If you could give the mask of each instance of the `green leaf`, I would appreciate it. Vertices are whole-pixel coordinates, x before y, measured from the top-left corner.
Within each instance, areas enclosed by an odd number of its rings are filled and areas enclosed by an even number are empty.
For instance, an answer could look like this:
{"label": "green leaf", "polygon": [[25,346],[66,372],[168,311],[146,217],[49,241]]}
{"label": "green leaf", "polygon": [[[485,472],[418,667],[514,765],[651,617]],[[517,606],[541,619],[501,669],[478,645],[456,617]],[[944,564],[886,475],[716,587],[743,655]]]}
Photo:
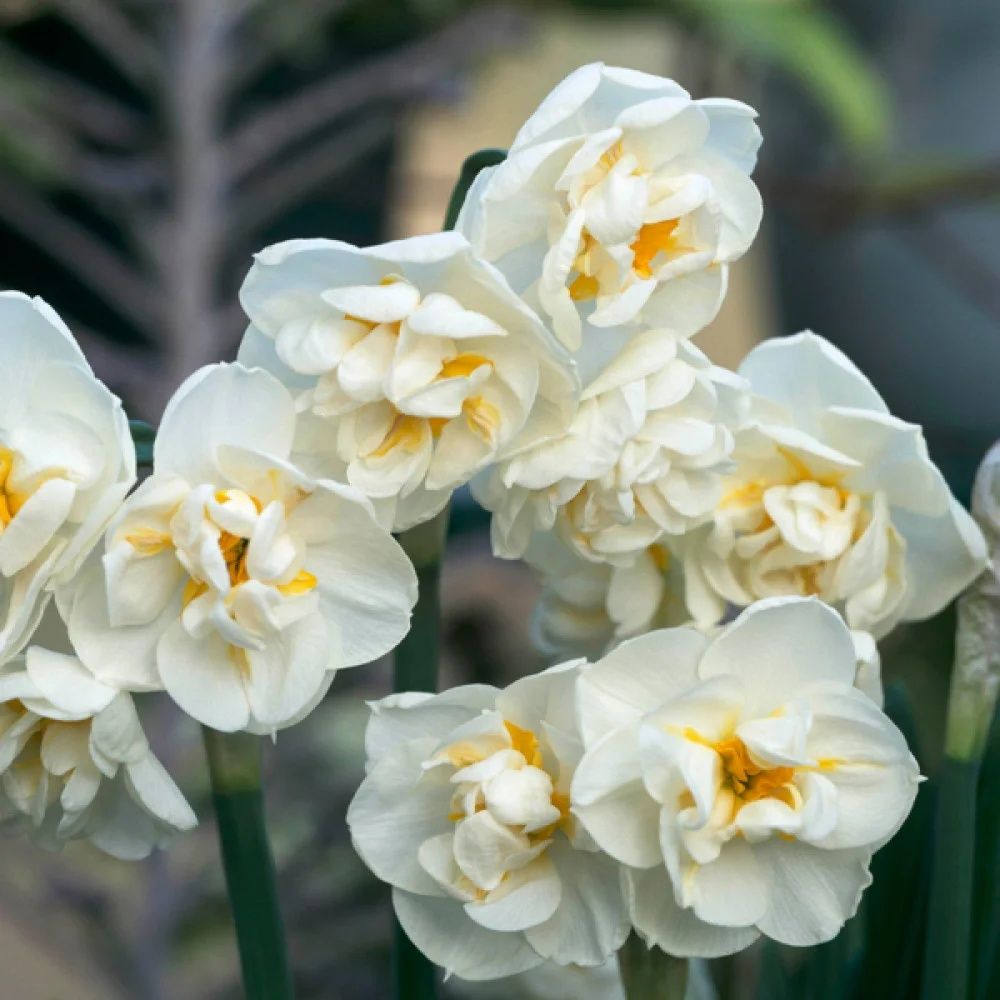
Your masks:
{"label": "green leaf", "polygon": [[974,864],[976,827],[976,797],[979,773],[979,761],[959,760],[946,755],[937,778],[936,811],[931,883],[921,997],[925,1000],[967,1000],[969,995]]}
{"label": "green leaf", "polygon": [[[854,993],[855,1000],[906,1000],[919,994],[920,943],[923,939],[928,895],[933,811],[933,791],[924,784],[919,792],[912,812],[897,835],[875,855],[871,867],[874,882],[865,894],[861,918],[865,928],[865,944]],[[909,696],[902,683],[896,681],[886,689],[885,711],[902,732],[915,756],[920,756],[916,738],[916,725]]]}
{"label": "green leaf", "polygon": [[792,988],[792,978],[785,964],[781,947],[772,941],[766,940],[761,948],[757,990],[756,994],[757,1000],[796,1000]]}
{"label": "green leaf", "polygon": [[732,48],[793,75],[830,118],[843,140],[858,152],[871,152],[886,144],[890,120],[890,99],[886,84],[847,30],[843,21],[828,8],[810,0],[674,0],[668,6]]}
{"label": "green leaf", "polygon": [[977,833],[974,908],[974,927],[973,946],[974,983],[973,996],[978,1000],[989,1000],[1000,995],[1000,714],[994,718],[990,737],[983,760],[977,797]]}

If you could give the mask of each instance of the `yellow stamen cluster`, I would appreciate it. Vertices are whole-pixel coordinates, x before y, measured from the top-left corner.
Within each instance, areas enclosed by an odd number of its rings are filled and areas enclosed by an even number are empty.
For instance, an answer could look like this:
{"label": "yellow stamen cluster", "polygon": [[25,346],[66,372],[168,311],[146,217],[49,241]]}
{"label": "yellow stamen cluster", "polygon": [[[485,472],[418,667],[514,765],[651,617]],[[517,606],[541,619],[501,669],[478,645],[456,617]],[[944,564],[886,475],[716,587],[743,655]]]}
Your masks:
{"label": "yellow stamen cluster", "polygon": [[13,490],[9,481],[14,467],[15,457],[13,452],[5,448],[0,448],[0,525],[5,527],[11,522],[28,498],[26,494]]}

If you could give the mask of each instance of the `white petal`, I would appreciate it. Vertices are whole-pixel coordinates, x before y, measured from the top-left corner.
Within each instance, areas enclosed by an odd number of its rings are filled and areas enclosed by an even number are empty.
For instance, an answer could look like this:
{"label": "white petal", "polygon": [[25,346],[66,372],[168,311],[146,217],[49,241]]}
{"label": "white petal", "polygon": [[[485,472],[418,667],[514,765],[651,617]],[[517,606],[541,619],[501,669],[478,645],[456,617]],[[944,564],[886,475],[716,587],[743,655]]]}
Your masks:
{"label": "white petal", "polygon": [[[551,918],[561,901],[562,887],[559,875],[546,854],[542,854],[524,867],[508,872],[501,886],[494,890],[484,902],[470,902],[465,904],[466,913],[479,925],[494,931],[518,931],[537,926]],[[460,829],[470,821],[458,825]]]}
{"label": "white petal", "polygon": [[157,475],[175,473],[194,483],[212,483],[218,475],[215,449],[222,444],[241,447],[282,458],[287,457],[293,440],[295,412],[291,394],[277,379],[260,369],[249,370],[238,364],[221,364],[201,368],[184,382],[167,405],[156,437],[154,463]]}
{"label": "white petal", "polygon": [[160,762],[151,753],[139,760],[127,765],[125,771],[126,784],[136,801],[156,819],[180,831],[192,830],[197,824],[197,818],[181,792]]}
{"label": "white petal", "polygon": [[137,691],[160,690],[162,686],[156,665],[156,645],[165,629],[179,618],[181,609],[181,587],[177,587],[173,597],[155,619],[144,625],[113,627],[109,621],[104,569],[99,558],[92,557],[74,583],[68,629],[73,647],[87,668],[102,682],[111,686]]}
{"label": "white petal", "polygon": [[756,856],[770,888],[768,910],[758,921],[758,927],[766,935],[784,944],[808,947],[832,939],[856,911],[862,892],[871,880],[868,870],[870,852],[863,850],[829,851],[800,843],[776,840],[754,847]]}
{"label": "white petal", "polygon": [[157,645],[156,658],[160,679],[165,689],[183,710],[203,724],[224,732],[236,731],[244,728],[250,719],[250,711],[246,692],[238,663],[234,656],[237,651],[216,635],[200,640],[191,637],[180,620],[176,620],[164,632]]}
{"label": "white petal", "polygon": [[819,761],[820,773],[836,786],[838,819],[836,830],[818,842],[824,847],[843,848],[879,845],[895,833],[908,815],[917,792],[918,768],[901,733],[868,697],[855,689],[841,692],[819,690],[807,696],[814,713],[808,739],[808,751]]}
{"label": "white petal", "polygon": [[771,338],[753,349],[738,368],[739,374],[748,379],[754,392],[786,407],[803,429],[815,434],[820,426],[823,414],[830,407],[840,406],[883,413],[888,413],[886,405],[867,377],[837,348],[828,341],[809,330],[792,336]]}
{"label": "white petal", "polygon": [[148,754],[149,748],[131,697],[126,693],[120,693],[107,707],[95,717],[91,725],[90,736],[91,750],[110,761],[127,764],[137,762]]}
{"label": "white petal", "polygon": [[837,613],[816,599],[775,598],[758,602],[746,610],[710,644],[701,662],[699,673],[704,677],[729,674],[743,679],[747,695],[746,715],[750,717],[767,714],[793,698],[802,686],[829,680],[850,687],[853,683],[856,665],[850,631]]}
{"label": "white petal", "polygon": [[448,819],[454,787],[443,772],[425,772],[422,765],[435,745],[434,739],[418,739],[397,745],[379,756],[348,807],[347,820],[355,850],[380,879],[408,891],[440,895],[441,891],[419,863],[417,853],[420,845],[434,837],[451,831],[453,825]]}
{"label": "white petal", "polygon": [[947,512],[938,517],[924,517],[898,508],[892,512],[893,524],[906,540],[907,573],[909,585],[904,617],[908,621],[925,619],[939,612],[965,589],[983,570],[986,560],[986,546],[981,530],[966,510],[953,498],[949,498]]}
{"label": "white petal", "polygon": [[458,900],[422,896],[394,889],[393,902],[397,917],[410,940],[429,958],[449,972],[468,980],[488,980],[518,973],[539,965],[543,960],[526,942],[522,934],[490,931],[471,921]]}
{"label": "white petal", "polygon": [[629,928],[620,881],[619,866],[603,854],[575,850],[565,838],[558,837],[547,853],[556,867],[561,883],[562,891],[558,909],[547,921],[526,931],[526,939],[539,954],[562,965],[572,964],[590,966],[600,965],[623,944]]}
{"label": "white petal", "polygon": [[405,319],[417,306],[420,301],[420,292],[407,281],[399,280],[377,285],[331,288],[322,293],[323,300],[346,314],[375,324],[394,323]]}
{"label": "white petal", "polygon": [[777,891],[757,858],[758,847],[752,847],[742,839],[733,839],[726,844],[715,861],[697,868],[694,874],[692,890],[694,912],[702,920],[725,927],[748,927],[758,922],[768,910],[769,900]]}
{"label": "white petal", "polygon": [[697,682],[697,665],[706,645],[705,636],[693,629],[678,628],[655,631],[622,643],[602,659],[583,671],[577,686],[578,717],[585,744],[591,746],[613,729],[628,722],[635,722],[654,707],[678,696]]}
{"label": "white petal", "polygon": [[108,706],[117,693],[115,688],[99,681],[86,669],[77,657],[50,651],[37,646],[28,649],[25,662],[28,675],[41,694],[55,705],[82,718],[96,714]]}
{"label": "white petal", "polygon": [[0,534],[0,573],[9,577],[23,569],[42,552],[52,540],[55,533],[64,523],[71,510],[77,491],[74,484],[65,479],[50,479],[40,485],[36,491],[29,497],[13,519]]}
{"label": "white petal", "polygon": [[370,509],[353,490],[330,482],[323,482],[313,495],[296,508],[289,522],[307,543],[305,568],[316,576],[322,613],[339,629],[344,666],[353,666],[376,659],[395,647],[409,629],[410,615],[416,600],[417,586],[415,571],[402,549],[376,522]]}
{"label": "white petal", "polygon": [[623,869],[623,882],[631,918],[637,931],[650,945],[655,945],[673,956],[712,958],[732,954],[745,948],[758,938],[759,932],[753,927],[721,927],[702,921],[689,909],[683,909],[676,903],[673,887],[665,869],[658,867],[650,870]]}
{"label": "white petal", "polygon": [[577,767],[571,786],[572,811],[603,850],[621,862],[637,867],[647,868],[662,862],[659,840],[660,807],[647,792],[640,769],[637,731],[635,726],[626,726],[610,733],[588,750]]}
{"label": "white petal", "polygon": [[435,744],[447,733],[494,706],[498,690],[490,686],[476,684],[453,688],[436,695],[413,692],[392,695],[370,704],[372,712],[365,734],[365,750],[370,763],[378,762],[384,754],[396,746],[409,740],[420,738],[432,738]]}

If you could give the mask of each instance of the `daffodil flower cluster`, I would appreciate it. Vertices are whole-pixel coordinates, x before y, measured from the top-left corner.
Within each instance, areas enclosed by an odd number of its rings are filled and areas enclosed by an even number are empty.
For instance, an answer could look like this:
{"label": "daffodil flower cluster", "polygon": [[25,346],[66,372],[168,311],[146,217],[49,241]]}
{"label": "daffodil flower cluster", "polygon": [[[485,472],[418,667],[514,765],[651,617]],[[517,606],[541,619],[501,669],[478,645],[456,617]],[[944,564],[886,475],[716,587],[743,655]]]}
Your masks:
{"label": "daffodil flower cluster", "polygon": [[[363,248],[321,238],[280,243],[258,253],[239,297],[250,321],[236,361],[195,371],[170,399],[156,436],[151,474],[136,488],[136,455],[122,406],[94,376],[67,328],[48,306],[14,292],[0,295],[0,822],[51,846],[79,837],[120,858],[140,858],[196,819],[146,741],[132,696],[161,691],[204,727],[274,736],[317,706],[338,671],[379,659],[405,638],[417,599],[417,573],[392,533],[432,520],[464,486],[490,513],[494,553],[535,566],[544,585],[533,628],[539,646],[560,664],[501,689],[475,684],[432,695],[398,692],[374,704],[366,738],[367,772],[347,815],[355,848],[375,874],[392,885],[395,911],[408,937],[435,962],[467,979],[493,979],[550,964],[603,967],[632,932],[675,956],[723,956],[763,936],[798,946],[830,940],[857,909],[873,853],[901,827],[921,778],[903,737],[883,712],[877,641],[900,623],[934,615],[974,580],[987,561],[984,538],[931,461],[920,428],[894,417],[870,382],[833,346],[811,332],[764,342],[732,373],[714,364],[690,341],[720,310],[731,265],[748,251],[762,219],[761,199],[751,177],[761,139],[752,108],[730,99],[696,99],[663,77],[595,64],[576,70],[552,92],[520,130],[505,161],[475,178],[453,231]],[[48,605],[64,619],[72,655],[30,645]]]}
{"label": "daffodil flower cluster", "polygon": [[[540,649],[555,660],[582,655],[501,692],[476,686],[432,696],[399,694],[375,704],[368,732],[369,771],[348,814],[356,849],[374,872],[393,886],[396,912],[409,937],[437,963],[467,979],[495,978],[553,963],[600,967],[619,946],[627,927],[672,955],[711,957],[740,950],[762,935],[790,945],[812,945],[831,939],[853,914],[868,882],[870,857],[904,822],[916,795],[920,772],[901,734],[883,713],[877,640],[899,623],[929,617],[960,593],[985,565],[984,539],[930,460],[920,429],[893,416],[869,381],[833,346],[811,332],[762,344],[735,373],[716,367],[689,341],[720,309],[730,265],[749,249],[761,219],[760,198],[750,177],[761,140],[752,109],[729,100],[694,100],[671,80],[593,64],[570,74],[519,131],[504,163],[478,174],[459,216],[458,229],[549,327],[580,389],[569,411],[547,406],[478,466],[466,465],[474,496],[490,513],[493,551],[535,567],[543,584],[532,632]],[[278,280],[256,322],[273,340],[303,409],[316,413],[324,382],[335,376],[344,391],[341,353],[323,363],[318,385],[305,379],[309,363],[282,357],[282,339],[299,342],[304,301],[314,303],[315,289],[297,293],[285,313]],[[338,432],[339,461],[348,462],[359,450]],[[385,356],[400,364],[402,344],[387,338]],[[607,879],[606,859],[619,864],[619,882]],[[342,302],[334,319],[354,321]]]}
{"label": "daffodil flower cluster", "polygon": [[838,613],[811,597],[759,601],[713,638],[691,627],[667,628],[624,642],[600,661],[563,663],[499,692],[483,685],[457,688],[439,695],[394,695],[373,705],[367,736],[368,772],[347,814],[356,848],[374,872],[393,885],[396,911],[408,935],[432,960],[465,979],[495,978],[538,966],[545,960],[597,967],[621,945],[630,925],[650,944],[680,956],[717,956],[742,949],[762,934],[788,944],[813,945],[832,938],[857,908],[872,855],[903,823],[915,798],[920,773],[902,735],[879,708],[880,687],[873,647],[852,634]]}

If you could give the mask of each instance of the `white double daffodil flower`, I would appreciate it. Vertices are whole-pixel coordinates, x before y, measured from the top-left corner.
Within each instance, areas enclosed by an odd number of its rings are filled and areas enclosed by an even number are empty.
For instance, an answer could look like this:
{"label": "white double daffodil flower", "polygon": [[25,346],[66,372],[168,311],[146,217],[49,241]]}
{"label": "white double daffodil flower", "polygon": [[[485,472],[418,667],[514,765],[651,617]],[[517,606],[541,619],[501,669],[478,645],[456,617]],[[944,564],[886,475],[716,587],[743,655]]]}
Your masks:
{"label": "white double daffodil flower", "polygon": [[624,640],[657,628],[691,624],[685,601],[680,560],[663,544],[657,543],[649,546],[627,565],[594,562],[581,557],[552,534],[539,536],[526,554],[525,560],[537,573],[542,583],[541,593],[534,612],[531,631],[534,644],[551,662],[577,657],[597,658]]}
{"label": "white double daffodil flower", "polygon": [[55,587],[71,579],[92,549],[136,479],[136,461],[128,424],[120,403],[95,376],[67,327],[47,304],[17,292],[1,292],[0,297],[0,664],[25,647]]}
{"label": "white double daffodil flower", "polygon": [[754,397],[750,423],[736,438],[735,469],[727,479],[711,525],[685,538],[684,564],[689,610],[702,627],[721,621],[727,602],[742,607],[759,598],[788,594],[815,595],[842,612],[851,626],[881,636],[900,622],[928,618],[952,600],[984,569],[986,552],[981,530],[953,496],[928,454],[921,428],[892,416],[871,383],[836,347],[809,332],[765,342],[749,354],[738,371],[749,381]]}
{"label": "white double daffodil flower", "polygon": [[711,364],[693,345],[661,338],[654,330],[645,345],[648,371],[638,379],[621,384],[602,377],[587,390],[575,419],[564,432],[521,449],[473,482],[473,492],[482,505],[493,512],[492,537],[495,554],[509,558],[522,557],[538,539],[553,531],[566,546],[588,561],[629,567],[666,537],[680,535],[709,520],[722,496],[723,475],[730,470],[734,435],[744,413],[746,396],[743,381]]}
{"label": "white double daffodil flower", "polygon": [[409,938],[433,961],[465,979],[492,979],[530,969],[549,959],[561,964],[599,966],[622,945],[628,932],[617,864],[597,850],[570,812],[568,790],[582,747],[576,729],[573,692],[579,665],[571,663],[521,680],[502,691],[482,685],[459,687],[439,695],[399,694],[375,703],[366,738],[368,773],[349,809],[348,821],[356,849],[374,873],[392,885],[396,913]]}
{"label": "white double daffodil flower", "polygon": [[241,362],[268,368],[295,392],[300,418],[296,449],[313,470],[350,483],[371,498],[383,524],[397,531],[431,518],[474,473],[501,457],[516,438],[529,440],[555,432],[570,418],[577,401],[576,377],[567,358],[535,314],[511,290],[497,270],[474,257],[466,240],[455,233],[440,233],[364,249],[328,240],[302,240],[273,246],[259,253],[240,295],[251,322],[239,354]]}
{"label": "white double daffodil flower", "polygon": [[193,717],[214,729],[270,732],[297,721],[319,701],[338,669],[371,661],[391,650],[406,633],[416,596],[416,574],[399,545],[377,523],[367,500],[350,487],[310,478],[289,461],[295,427],[294,403],[287,389],[268,373],[234,364],[202,368],[184,383],[167,407],[156,439],[153,474],[130,497],[108,529],[105,547],[60,598],[73,646],[98,680],[130,690],[164,689]]}
{"label": "white double daffodil flower", "polygon": [[505,162],[480,174],[469,193],[457,225],[481,256],[497,265],[517,292],[551,320],[555,333],[589,373],[601,368],[642,328],[667,328],[674,336],[687,337],[704,327],[715,316],[726,290],[728,264],[745,254],[758,229],[762,213],[760,194],[750,179],[761,140],[753,109],[735,101],[720,99],[693,100],[685,90],[669,79],[597,63],[576,70],[553,90],[517,134]]}
{"label": "white double daffodil flower", "polygon": [[75,657],[30,646],[26,654],[0,667],[0,827],[24,831],[42,846],[54,849],[71,839],[85,839],[102,850],[125,861],[146,857],[155,847],[164,847],[175,833],[193,828],[197,821],[193,812],[148,745],[130,696],[96,680]]}
{"label": "white double daffodil flower", "polygon": [[688,628],[665,629],[628,641],[581,674],[577,692],[581,730],[587,749],[571,783],[571,810],[602,848],[625,865],[625,884],[632,922],[645,941],[675,955],[712,957],[739,951],[762,934],[786,944],[808,946],[831,939],[854,913],[869,879],[871,854],[895,834],[909,813],[921,778],[901,733],[864,691],[878,686],[874,668],[837,612],[813,598],[790,597],[757,602],[713,638]]}

